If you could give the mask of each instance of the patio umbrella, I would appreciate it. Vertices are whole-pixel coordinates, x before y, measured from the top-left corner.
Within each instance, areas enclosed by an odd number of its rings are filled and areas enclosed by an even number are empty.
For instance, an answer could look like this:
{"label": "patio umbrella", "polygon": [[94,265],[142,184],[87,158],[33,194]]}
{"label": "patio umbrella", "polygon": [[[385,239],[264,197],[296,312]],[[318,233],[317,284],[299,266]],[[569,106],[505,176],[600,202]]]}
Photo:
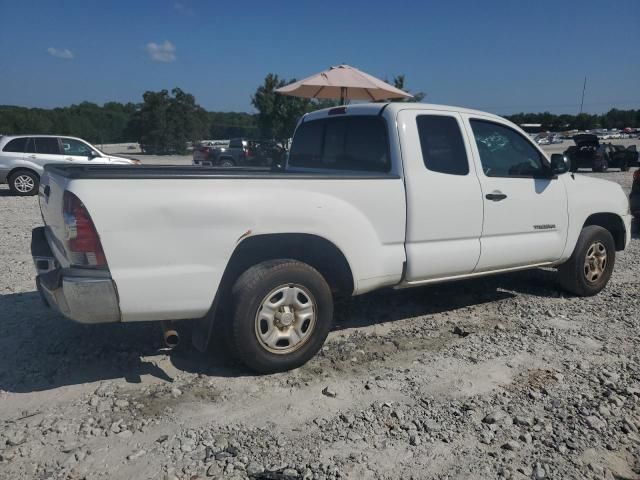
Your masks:
{"label": "patio umbrella", "polygon": [[329,69],[312,76],[277,89],[276,92],[286,95],[308,98],[333,99],[340,99],[342,105],[347,100],[367,100],[372,101],[399,98],[412,98],[410,94],[394,87],[383,81],[346,64],[330,67]]}

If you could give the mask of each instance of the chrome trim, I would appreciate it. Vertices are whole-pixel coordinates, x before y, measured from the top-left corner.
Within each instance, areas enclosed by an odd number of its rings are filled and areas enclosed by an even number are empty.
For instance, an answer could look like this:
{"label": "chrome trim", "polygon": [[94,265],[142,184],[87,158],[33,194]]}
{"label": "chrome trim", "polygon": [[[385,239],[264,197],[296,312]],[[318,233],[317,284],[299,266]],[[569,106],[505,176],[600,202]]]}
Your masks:
{"label": "chrome trim", "polygon": [[43,227],[38,227],[32,230],[32,257],[38,274],[36,278],[37,289],[48,306],[69,318],[80,323],[89,324],[121,322],[121,317],[117,290],[108,270],[104,269],[80,268],[65,268],[59,264],[52,251],[50,238],[47,234],[47,230]]}
{"label": "chrome trim", "polygon": [[60,286],[56,288],[49,288],[40,280],[42,276],[37,276],[37,282],[38,290],[42,293],[48,305],[74,321],[85,324],[111,323],[120,322],[121,318],[115,285],[111,279],[86,277],[69,277],[61,276]]}

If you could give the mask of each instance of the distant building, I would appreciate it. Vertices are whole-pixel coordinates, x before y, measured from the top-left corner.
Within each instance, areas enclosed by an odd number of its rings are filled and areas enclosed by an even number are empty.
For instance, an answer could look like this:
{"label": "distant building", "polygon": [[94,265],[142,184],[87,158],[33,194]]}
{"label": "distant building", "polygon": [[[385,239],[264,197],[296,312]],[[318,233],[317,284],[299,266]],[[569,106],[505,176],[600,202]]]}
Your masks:
{"label": "distant building", "polygon": [[542,124],[538,124],[528,123],[526,124],[521,124],[519,125],[525,132],[530,134],[534,134],[542,132]]}

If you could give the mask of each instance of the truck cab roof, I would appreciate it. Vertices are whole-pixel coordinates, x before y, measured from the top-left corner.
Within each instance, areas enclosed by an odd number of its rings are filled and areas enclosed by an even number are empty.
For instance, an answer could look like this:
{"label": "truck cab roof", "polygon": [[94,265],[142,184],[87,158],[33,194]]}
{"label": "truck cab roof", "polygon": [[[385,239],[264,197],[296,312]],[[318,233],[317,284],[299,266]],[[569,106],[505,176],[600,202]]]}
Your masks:
{"label": "truck cab roof", "polygon": [[326,117],[330,115],[338,115],[342,114],[349,115],[381,115],[386,112],[394,116],[401,110],[412,109],[419,109],[462,113],[498,119],[504,122],[504,118],[485,112],[461,107],[426,103],[392,102],[384,103],[360,103],[334,107],[327,108],[309,113],[304,116],[302,121],[307,121]]}

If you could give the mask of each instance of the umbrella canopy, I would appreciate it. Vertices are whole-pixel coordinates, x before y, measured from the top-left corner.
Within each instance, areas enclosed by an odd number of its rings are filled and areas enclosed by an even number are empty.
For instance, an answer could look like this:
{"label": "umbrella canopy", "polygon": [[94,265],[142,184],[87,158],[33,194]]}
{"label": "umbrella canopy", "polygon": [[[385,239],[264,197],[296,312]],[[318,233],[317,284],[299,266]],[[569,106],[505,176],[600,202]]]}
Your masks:
{"label": "umbrella canopy", "polygon": [[341,99],[341,104],[346,100],[367,100],[372,101],[397,98],[412,98],[410,94],[394,87],[383,81],[346,64],[330,67],[329,69],[312,76],[277,89],[277,92],[286,95],[308,98],[331,99]]}

